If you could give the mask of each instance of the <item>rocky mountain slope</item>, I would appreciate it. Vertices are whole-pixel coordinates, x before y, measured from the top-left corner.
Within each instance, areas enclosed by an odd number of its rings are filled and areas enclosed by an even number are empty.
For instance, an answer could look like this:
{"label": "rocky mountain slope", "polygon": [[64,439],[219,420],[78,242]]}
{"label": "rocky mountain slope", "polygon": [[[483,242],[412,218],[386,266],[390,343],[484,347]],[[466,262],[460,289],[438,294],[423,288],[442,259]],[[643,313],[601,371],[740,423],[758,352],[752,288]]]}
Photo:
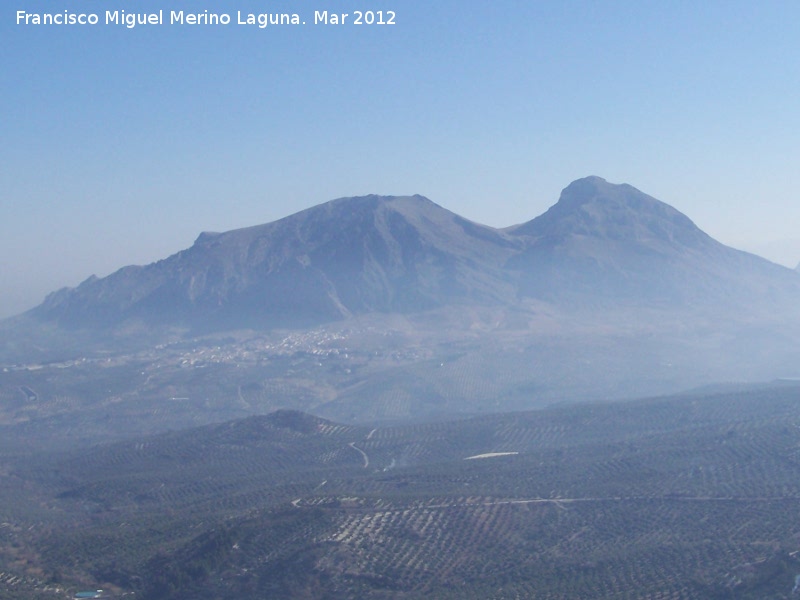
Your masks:
{"label": "rocky mountain slope", "polygon": [[589,177],[569,184],[556,204],[544,214],[524,224],[501,230],[470,222],[420,196],[343,198],[317,206],[272,223],[223,233],[202,233],[192,247],[151,265],[126,267],[103,279],[91,277],[76,288],[57,291],[28,314],[36,319],[69,328],[108,328],[136,322],[151,325],[170,325],[200,330],[307,326],[369,313],[412,313],[449,306],[523,306],[526,300],[545,301],[557,306],[582,306],[600,303],[664,307],[675,310],[703,305],[710,308],[763,305],[769,311],[794,305],[800,298],[800,281],[791,270],[716,242],[675,209],[627,185],[613,185],[598,177]]}
{"label": "rocky mountain slope", "polygon": [[627,304],[638,303],[679,308],[690,305],[728,306],[732,304],[773,302],[796,297],[799,282],[789,274],[789,270],[753,255],[724,246],[699,229],[686,215],[628,185],[613,185],[598,177],[589,177],[574,182],[562,192],[559,202],[542,215],[522,225],[510,228],[508,233],[524,240],[525,249],[510,262],[522,272],[521,290],[526,294],[563,302],[566,297],[579,302],[606,300]]}
{"label": "rocky mountain slope", "polygon": [[513,285],[501,266],[521,245],[500,231],[467,221],[420,196],[408,197],[369,196],[335,200],[268,224],[222,233],[202,233],[191,248],[151,265],[126,267],[103,279],[91,277],[74,289],[64,289],[51,295],[31,313],[42,320],[54,320],[65,326],[112,326],[135,318],[151,323],[165,323],[206,328],[292,326],[323,322],[375,311],[404,313],[428,309],[455,302],[510,302],[513,298]]}

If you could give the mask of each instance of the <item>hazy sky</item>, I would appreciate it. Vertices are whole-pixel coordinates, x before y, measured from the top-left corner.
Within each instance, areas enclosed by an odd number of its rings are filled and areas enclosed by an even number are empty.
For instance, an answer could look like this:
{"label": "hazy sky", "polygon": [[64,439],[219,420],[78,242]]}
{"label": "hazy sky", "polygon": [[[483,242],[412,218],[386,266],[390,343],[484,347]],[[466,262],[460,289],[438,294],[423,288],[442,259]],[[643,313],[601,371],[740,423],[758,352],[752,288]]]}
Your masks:
{"label": "hazy sky", "polygon": [[[642,2],[350,0],[5,0],[0,23],[0,316],[12,315],[38,304],[47,292],[131,264],[146,264],[189,246],[202,230],[224,230],[271,221],[338,196],[420,193],[467,218],[497,227],[528,221],[548,208],[572,180],[591,174],[632,185],[678,208],[718,240],[794,267],[800,259],[800,2]],[[97,13],[101,23],[94,26],[17,26],[15,11]],[[315,10],[351,13],[357,10],[395,11],[396,25],[313,25]],[[238,12],[297,12],[307,25],[256,27],[236,24]],[[229,13],[233,22],[226,26],[168,25],[170,10]],[[105,25],[105,11],[149,12],[164,9],[165,25]]]}

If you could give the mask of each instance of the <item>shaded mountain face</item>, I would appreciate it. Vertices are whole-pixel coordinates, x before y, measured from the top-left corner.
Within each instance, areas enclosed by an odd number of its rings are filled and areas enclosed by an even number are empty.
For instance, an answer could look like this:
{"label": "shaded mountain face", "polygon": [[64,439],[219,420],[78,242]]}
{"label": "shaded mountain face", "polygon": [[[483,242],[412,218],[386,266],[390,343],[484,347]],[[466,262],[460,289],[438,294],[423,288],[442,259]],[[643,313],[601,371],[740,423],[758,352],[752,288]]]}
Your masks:
{"label": "shaded mountain face", "polygon": [[51,295],[33,313],[40,317],[78,326],[113,325],[131,319],[208,329],[307,325],[369,312],[414,312],[461,301],[496,302],[511,294],[511,284],[500,266],[515,249],[515,241],[499,231],[467,221],[420,196],[406,197],[370,196],[335,200],[266,225],[220,233],[203,233],[189,249],[146,267],[128,266],[103,279],[91,277],[75,289],[65,289]]}
{"label": "shaded mountain face", "polygon": [[197,330],[306,326],[368,313],[413,313],[445,307],[482,306],[520,307],[533,298],[564,307],[577,306],[715,307],[763,304],[789,306],[800,298],[800,281],[791,270],[717,243],[680,212],[628,185],[613,185],[598,177],[588,177],[571,183],[546,213],[523,224],[502,231],[468,221],[420,196],[342,198],[267,224],[223,233],[202,233],[191,248],[151,265],[126,267],[105,278],[90,277],[78,287],[53,293],[29,316],[68,327],[111,327],[133,323],[187,327]]}
{"label": "shaded mountain face", "polygon": [[672,207],[626,184],[620,185],[611,184],[599,177],[588,177],[574,182],[564,189],[558,202],[542,215],[526,223],[506,230],[510,235],[525,239],[525,250],[509,260],[509,267],[520,271],[520,294],[551,300],[583,304],[610,301],[616,303],[682,306],[706,303],[724,305],[763,301],[799,291],[796,282],[787,277],[788,270],[753,255],[724,246],[704,233],[686,216]]}

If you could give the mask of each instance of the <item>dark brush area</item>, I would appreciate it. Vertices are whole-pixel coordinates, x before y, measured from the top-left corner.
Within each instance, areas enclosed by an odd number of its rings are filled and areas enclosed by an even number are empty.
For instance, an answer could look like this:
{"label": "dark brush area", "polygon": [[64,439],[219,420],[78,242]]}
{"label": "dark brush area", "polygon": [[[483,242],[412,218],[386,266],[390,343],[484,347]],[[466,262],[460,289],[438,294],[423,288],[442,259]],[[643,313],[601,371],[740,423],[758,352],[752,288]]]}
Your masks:
{"label": "dark brush area", "polygon": [[15,598],[65,597],[66,590],[101,587],[110,594],[154,600],[188,598],[641,598],[791,598],[800,550],[800,386],[778,382],[773,385],[616,403],[597,403],[428,424],[369,427],[346,426],[294,410],[63,453],[41,453],[3,461],[0,543],[0,585]]}

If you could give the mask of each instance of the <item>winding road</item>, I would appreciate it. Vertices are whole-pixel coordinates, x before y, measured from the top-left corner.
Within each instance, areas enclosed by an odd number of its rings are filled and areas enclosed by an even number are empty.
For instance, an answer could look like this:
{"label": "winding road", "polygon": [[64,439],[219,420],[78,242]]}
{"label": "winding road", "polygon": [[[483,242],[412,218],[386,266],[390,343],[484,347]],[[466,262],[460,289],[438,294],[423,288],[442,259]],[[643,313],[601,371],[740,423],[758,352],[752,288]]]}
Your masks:
{"label": "winding road", "polygon": [[354,441],[348,444],[348,445],[355,450],[360,453],[363,459],[364,463],[364,468],[368,468],[369,464],[369,458],[367,454],[361,449],[356,446]]}

